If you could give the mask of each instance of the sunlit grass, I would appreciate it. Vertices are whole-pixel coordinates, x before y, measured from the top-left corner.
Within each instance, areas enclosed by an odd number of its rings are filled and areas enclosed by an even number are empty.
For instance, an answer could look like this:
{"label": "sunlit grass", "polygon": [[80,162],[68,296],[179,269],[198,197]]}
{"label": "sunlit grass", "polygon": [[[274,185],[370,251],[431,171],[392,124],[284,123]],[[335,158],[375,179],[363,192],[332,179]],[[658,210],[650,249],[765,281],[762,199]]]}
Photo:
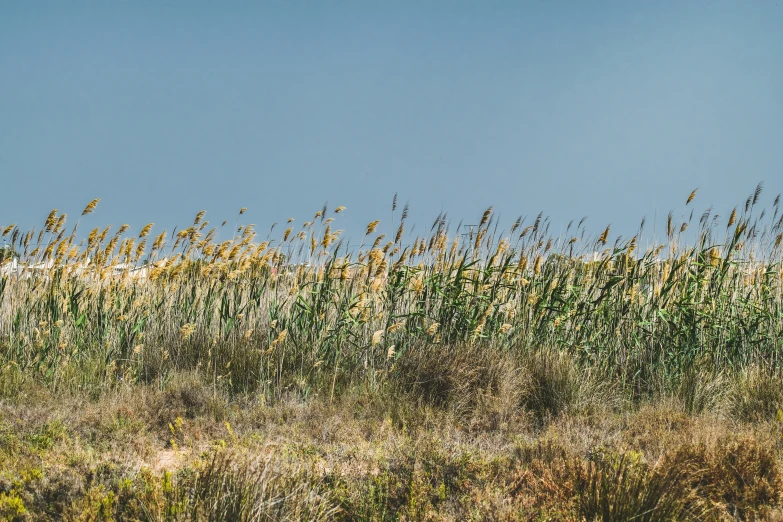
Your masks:
{"label": "sunlit grass", "polygon": [[[611,242],[609,228],[591,237],[580,222],[561,237],[550,236],[548,222],[539,215],[530,225],[518,219],[506,233],[499,230],[489,208],[469,237],[451,231],[445,216],[438,216],[426,236],[403,240],[408,209],[401,212],[392,238],[375,232],[380,221],[371,222],[359,249],[346,251],[334,219],[344,208],[318,210],[313,219],[296,228],[291,220],[275,240],[258,241],[254,225],[238,225],[227,240],[218,240],[220,227],[211,227],[202,210],[190,226],[173,234],[153,232],[152,223],[132,235],[128,226],[96,228],[77,244],[79,222],[67,233],[65,215],[52,211],[41,230],[21,231],[13,225],[1,230],[19,257],[13,270],[8,253],[0,286],[0,362],[4,371],[19,371],[56,387],[101,388],[120,382],[155,382],[174,370],[196,370],[211,377],[213,383],[238,392],[259,391],[272,397],[294,381],[333,390],[350,382],[383,380],[415,344],[485,343],[494,350],[524,351],[545,348],[569,353],[584,365],[599,368],[634,398],[650,393],[660,373],[678,377],[694,366],[715,371],[752,365],[777,368],[783,335],[781,241],[782,223],[777,198],[770,213],[757,207],[761,187],[725,218],[706,212],[694,218],[689,195],[681,222],[669,216],[665,242],[641,251],[645,223],[633,238]],[[83,216],[96,210],[96,199],[86,207]]]}
{"label": "sunlit grass", "polygon": [[[406,237],[407,209],[394,210],[388,238],[380,221],[370,221],[359,247],[349,249],[335,223],[345,207],[323,208],[300,227],[292,220],[261,242],[240,209],[236,225],[211,227],[202,210],[188,228],[170,234],[146,224],[137,234],[127,226],[94,228],[81,240],[80,221],[67,233],[65,215],[53,210],[40,230],[0,229],[9,244],[0,261],[0,520],[52,520],[67,512],[72,520],[465,520],[728,520],[778,516],[783,481],[779,463],[783,440],[783,381],[780,358],[783,341],[783,221],[777,197],[769,211],[758,208],[761,187],[727,216],[692,213],[693,192],[679,221],[670,213],[663,243],[646,236],[644,222],[631,239],[612,238],[609,226],[591,235],[581,222],[554,237],[544,216],[501,230],[490,207],[469,234],[462,234],[440,214],[424,237]],[[96,212],[99,200],[91,201],[81,216]]]}

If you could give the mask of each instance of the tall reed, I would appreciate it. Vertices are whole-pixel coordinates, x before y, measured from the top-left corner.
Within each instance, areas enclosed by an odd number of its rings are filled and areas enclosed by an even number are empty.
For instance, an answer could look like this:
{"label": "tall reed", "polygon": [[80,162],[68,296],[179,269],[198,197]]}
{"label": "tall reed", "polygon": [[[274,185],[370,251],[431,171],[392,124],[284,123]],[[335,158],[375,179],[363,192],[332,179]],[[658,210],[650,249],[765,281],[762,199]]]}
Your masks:
{"label": "tall reed", "polygon": [[[697,365],[715,372],[752,365],[779,369],[783,338],[783,274],[781,260],[783,225],[779,196],[770,210],[758,208],[761,186],[725,218],[708,211],[694,215],[691,193],[680,220],[669,214],[665,240],[642,250],[644,221],[631,239],[612,241],[610,227],[593,237],[581,221],[560,237],[550,234],[550,221],[540,214],[529,224],[521,218],[503,233],[490,207],[470,234],[460,235],[441,214],[425,236],[406,237],[407,205],[388,235],[378,232],[380,221],[370,222],[360,248],[348,250],[334,221],[345,208],[321,209],[299,228],[290,220],[277,238],[259,241],[254,225],[238,224],[231,239],[219,240],[219,231],[199,212],[190,226],[174,233],[154,232],[152,223],[132,235],[128,226],[95,228],[82,240],[77,233],[79,222],[68,234],[65,215],[52,210],[41,229],[24,232],[13,224],[0,230],[19,257],[16,270],[4,256],[0,287],[0,371],[5,378],[36,378],[56,387],[99,389],[128,381],[163,382],[174,369],[198,370],[216,386],[235,392],[257,392],[273,398],[293,387],[302,393],[360,382],[377,383],[396,370],[398,361],[418,346],[442,343],[471,343],[502,351],[560,350],[615,380],[632,398],[649,393],[659,375],[677,378]],[[93,214],[99,201],[92,200],[81,215]]]}

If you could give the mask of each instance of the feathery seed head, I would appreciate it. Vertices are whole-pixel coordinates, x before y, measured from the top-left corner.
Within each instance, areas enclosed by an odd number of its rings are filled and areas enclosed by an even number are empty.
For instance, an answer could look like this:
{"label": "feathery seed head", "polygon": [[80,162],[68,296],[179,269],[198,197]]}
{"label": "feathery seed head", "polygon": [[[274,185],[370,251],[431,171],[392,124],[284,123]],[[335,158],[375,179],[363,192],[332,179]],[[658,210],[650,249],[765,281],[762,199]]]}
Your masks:
{"label": "feathery seed head", "polygon": [[374,231],[380,222],[380,220],[376,220],[371,222],[367,225],[366,234],[364,235],[368,235],[374,232]]}
{"label": "feathery seed head", "polygon": [[490,206],[483,214],[482,218],[480,222],[480,226],[481,226],[485,225],[488,221],[491,215],[493,210],[493,206]]}
{"label": "feathery seed head", "polygon": [[101,199],[97,198],[93,200],[92,200],[85,208],[82,213],[82,216],[92,213],[95,209],[97,205],[100,200]]}
{"label": "feathery seed head", "polygon": [[736,221],[736,212],[737,214],[736,207],[732,210],[732,211],[730,215],[729,220],[727,224],[727,228],[732,226]]}
{"label": "feathery seed head", "polygon": [[598,243],[605,245],[608,239],[608,235],[610,231],[610,226],[607,226],[607,227],[599,237],[598,239]]}
{"label": "feathery seed head", "polygon": [[154,225],[153,223],[150,223],[145,226],[142,229],[139,235],[139,238],[143,238],[147,236],[151,230]]}
{"label": "feathery seed head", "polygon": [[48,232],[52,231],[56,224],[57,216],[57,210],[55,207],[49,214],[46,219],[45,224],[45,231]]}

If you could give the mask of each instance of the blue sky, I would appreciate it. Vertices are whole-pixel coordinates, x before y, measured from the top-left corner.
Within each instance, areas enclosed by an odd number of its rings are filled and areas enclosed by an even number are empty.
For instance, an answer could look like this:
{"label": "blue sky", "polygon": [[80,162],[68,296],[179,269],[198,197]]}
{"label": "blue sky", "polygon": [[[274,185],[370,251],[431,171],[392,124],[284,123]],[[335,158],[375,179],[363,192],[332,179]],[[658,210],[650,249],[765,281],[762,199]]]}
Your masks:
{"label": "blue sky", "polygon": [[411,204],[411,220],[421,233],[443,209],[456,221],[475,222],[490,204],[508,225],[519,215],[550,214],[557,230],[571,219],[588,215],[588,224],[598,233],[610,222],[617,233],[632,234],[643,216],[663,218],[669,210],[680,211],[690,190],[700,186],[697,206],[726,214],[762,181],[766,181],[765,204],[783,187],[783,8],[778,1],[619,2],[359,1],[281,2],[2,2],[0,12],[0,225],[39,226],[55,206],[74,218],[93,197],[103,201],[84,226],[157,223],[156,230],[187,225],[202,208],[213,222],[234,221],[239,207],[248,207],[246,218],[263,231],[275,221],[308,220],[325,203],[349,207],[337,224],[355,237],[370,219],[389,221],[392,195]]}

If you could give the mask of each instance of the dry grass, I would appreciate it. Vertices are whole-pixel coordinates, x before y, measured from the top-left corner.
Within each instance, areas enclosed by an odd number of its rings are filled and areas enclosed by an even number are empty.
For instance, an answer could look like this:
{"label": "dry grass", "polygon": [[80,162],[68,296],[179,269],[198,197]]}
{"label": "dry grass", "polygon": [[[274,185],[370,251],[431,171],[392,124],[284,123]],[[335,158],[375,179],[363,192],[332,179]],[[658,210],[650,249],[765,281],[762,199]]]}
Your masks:
{"label": "dry grass", "polygon": [[[466,520],[630,520],[774,520],[781,512],[781,424],[773,422],[738,423],[731,414],[692,414],[667,396],[639,407],[626,403],[620,408],[568,409],[541,417],[523,407],[532,388],[530,374],[509,372],[500,375],[493,390],[474,383],[429,397],[412,385],[405,394],[403,375],[386,389],[357,388],[334,399],[290,397],[270,405],[255,395],[231,398],[225,391],[213,397],[208,384],[190,374],[176,375],[161,389],[146,384],[117,389],[96,399],[77,394],[53,396],[46,388],[27,392],[38,400],[18,399],[2,403],[0,429],[0,513],[10,520],[283,520]],[[472,367],[472,348],[454,349],[451,359]],[[456,375],[474,375],[453,361],[448,365]],[[411,385],[419,382],[422,373],[415,373]],[[10,514],[23,505],[25,514]],[[524,381],[521,391],[509,391]]]}

